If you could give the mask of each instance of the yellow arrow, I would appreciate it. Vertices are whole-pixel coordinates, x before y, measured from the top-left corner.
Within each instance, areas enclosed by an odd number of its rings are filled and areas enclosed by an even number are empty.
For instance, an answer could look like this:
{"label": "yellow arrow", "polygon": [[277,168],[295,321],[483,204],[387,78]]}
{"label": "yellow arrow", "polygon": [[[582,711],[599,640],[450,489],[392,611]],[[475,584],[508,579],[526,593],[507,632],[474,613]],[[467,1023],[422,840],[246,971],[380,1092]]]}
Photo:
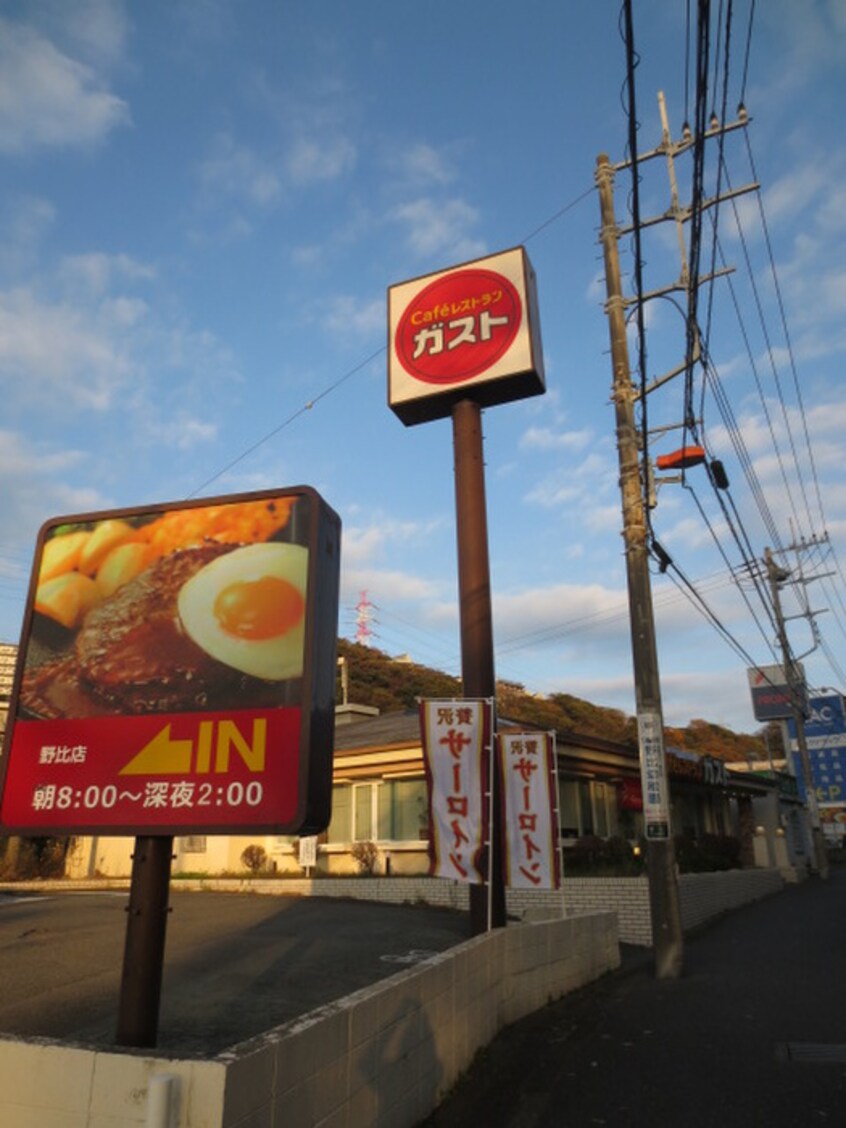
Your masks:
{"label": "yellow arrow", "polygon": [[120,771],[119,774],[155,775],[170,774],[184,774],[190,772],[192,762],[193,740],[171,740],[170,735],[171,724],[167,723]]}

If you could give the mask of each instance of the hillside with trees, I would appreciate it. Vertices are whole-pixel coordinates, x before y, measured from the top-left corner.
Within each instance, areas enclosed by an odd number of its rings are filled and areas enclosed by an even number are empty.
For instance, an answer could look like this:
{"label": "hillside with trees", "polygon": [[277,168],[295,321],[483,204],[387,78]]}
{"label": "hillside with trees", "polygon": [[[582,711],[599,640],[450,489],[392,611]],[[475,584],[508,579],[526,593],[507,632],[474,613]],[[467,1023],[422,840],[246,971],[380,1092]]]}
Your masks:
{"label": "hillside with trees", "polygon": [[[349,702],[378,707],[383,714],[414,708],[421,697],[453,697],[461,694],[460,679],[402,658],[396,659],[376,649],[340,638],[338,655],[346,659]],[[544,696],[529,693],[518,683],[502,681],[497,684],[497,708],[502,717],[541,728],[564,730],[617,742],[635,744],[637,739],[636,720],[622,711],[595,705],[566,693],[557,693]],[[740,734],[705,720],[694,719],[684,728],[666,728],[665,733],[668,746],[732,761],[765,758],[766,751],[762,733]]]}

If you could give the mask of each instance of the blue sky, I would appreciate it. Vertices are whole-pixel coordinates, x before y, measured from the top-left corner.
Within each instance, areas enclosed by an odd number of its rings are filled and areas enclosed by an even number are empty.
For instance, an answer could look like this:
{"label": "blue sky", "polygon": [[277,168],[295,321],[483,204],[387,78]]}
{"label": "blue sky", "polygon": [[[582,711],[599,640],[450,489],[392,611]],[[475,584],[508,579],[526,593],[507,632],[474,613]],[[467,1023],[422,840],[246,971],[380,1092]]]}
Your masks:
{"label": "blue sky", "polygon": [[[634,703],[595,170],[597,154],[626,157],[625,58],[617,3],[567,4],[342,2],[11,0],[0,13],[0,639],[18,641],[36,529],[52,516],[303,483],[316,487],[344,521],[341,634],[356,634],[356,605],[366,591],[374,646],[453,672],[460,670],[450,421],[405,428],[386,406],[386,289],[390,284],[523,243],[537,274],[547,380],[546,395],[484,412],[497,674],[541,693],[563,691],[634,712]],[[773,0],[757,5],[747,57],[748,1],[735,2],[726,116],[733,119],[742,93],[752,125],[726,138],[725,159],[732,186],[758,178],[762,191],[718,210],[719,249],[736,273],[715,283],[708,311],[710,356],[744,443],[741,456],[710,396],[703,399],[703,425],[732,482],[732,497],[753,553],[828,533],[829,544],[782,561],[807,576],[831,573],[804,588],[817,617],[818,639],[805,618],[790,619],[791,638],[813,685],[840,687],[846,627],[841,560],[846,560],[842,373],[846,336],[846,151],[841,120],[846,84],[846,9],[835,0]],[[753,731],[744,658],[773,663],[773,630],[749,611],[750,590],[730,582],[739,559],[705,479],[690,473],[687,485],[661,484],[652,525],[660,542],[742,650],[727,644],[665,575],[654,582],[665,718],[676,725],[698,716]],[[679,137],[686,104],[685,4],[636,3],[638,149],[659,143],[658,90],[665,92],[672,136]],[[683,317],[669,301],[646,307],[649,379],[681,363],[685,341]],[[673,224],[644,233],[644,288],[663,287],[680,276],[679,249]],[[666,163],[660,158],[642,169],[641,213],[659,215],[670,206]],[[649,397],[649,425],[671,425],[682,419],[682,379]],[[620,172],[615,206],[625,222],[632,181]],[[690,157],[677,161],[681,198],[689,198]],[[631,240],[623,239],[624,285],[632,287]],[[716,146],[706,154],[706,184],[715,189]],[[670,433],[653,437],[653,454],[673,448]],[[754,494],[737,460],[747,457],[759,492]],[[787,614],[802,611],[788,588]]]}

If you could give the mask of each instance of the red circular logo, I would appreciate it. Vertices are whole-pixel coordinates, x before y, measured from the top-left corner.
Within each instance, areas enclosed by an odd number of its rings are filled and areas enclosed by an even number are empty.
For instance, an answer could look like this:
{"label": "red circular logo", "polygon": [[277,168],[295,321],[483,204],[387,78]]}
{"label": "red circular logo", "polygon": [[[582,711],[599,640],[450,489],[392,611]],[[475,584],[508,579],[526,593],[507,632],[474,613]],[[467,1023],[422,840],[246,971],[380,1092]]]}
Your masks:
{"label": "red circular logo", "polygon": [[448,273],[428,285],[409,302],[400,319],[395,336],[396,355],[409,375],[426,382],[443,385],[458,384],[481,374],[501,358],[512,344],[522,321],[522,305],[519,293],[511,281],[495,271],[469,268]]}

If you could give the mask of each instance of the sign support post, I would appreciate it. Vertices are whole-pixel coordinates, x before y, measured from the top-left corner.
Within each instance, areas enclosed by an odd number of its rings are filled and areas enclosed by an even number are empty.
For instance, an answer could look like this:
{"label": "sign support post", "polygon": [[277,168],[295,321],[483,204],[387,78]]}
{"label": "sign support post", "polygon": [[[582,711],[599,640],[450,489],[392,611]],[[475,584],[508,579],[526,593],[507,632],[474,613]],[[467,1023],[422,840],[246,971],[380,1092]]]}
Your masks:
{"label": "sign support post", "polygon": [[[455,469],[456,516],[463,695],[467,697],[495,698],[495,682],[483,449],[480,404],[465,398],[454,405],[452,411]],[[505,923],[505,898],[500,838],[500,819],[501,801],[495,772],[491,772],[491,812],[487,886],[470,885],[471,926],[474,935],[487,931],[489,918],[492,927],[503,927]],[[494,717],[492,740],[496,726]]]}
{"label": "sign support post", "polygon": [[[388,404],[405,426],[451,417],[453,425],[463,695],[469,698],[495,698],[490,584],[480,409],[545,391],[534,273],[523,248],[519,247],[388,287],[388,329],[389,335]],[[501,847],[499,787],[491,778],[491,841],[488,846],[487,888],[470,885],[471,926],[475,935],[488,929],[505,925],[504,864]]]}
{"label": "sign support post", "polygon": [[164,956],[173,836],[138,836],[135,842],[121,983],[116,1041],[118,1045],[145,1048],[156,1047]]}

